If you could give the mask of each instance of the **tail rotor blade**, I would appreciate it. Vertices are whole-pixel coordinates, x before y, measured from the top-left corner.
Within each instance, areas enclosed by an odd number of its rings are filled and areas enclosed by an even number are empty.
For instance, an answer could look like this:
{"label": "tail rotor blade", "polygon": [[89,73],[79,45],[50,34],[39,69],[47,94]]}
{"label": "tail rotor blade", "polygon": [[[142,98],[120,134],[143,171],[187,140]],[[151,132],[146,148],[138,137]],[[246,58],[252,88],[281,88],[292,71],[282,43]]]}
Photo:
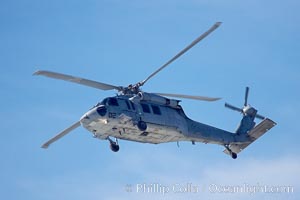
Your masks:
{"label": "tail rotor blade", "polygon": [[[227,103],[225,103],[225,107],[226,107],[233,110],[243,113],[244,116],[248,115],[249,116],[257,118],[263,120],[267,118],[263,116],[256,113],[257,111],[257,110],[249,105],[248,106],[248,101],[249,89],[250,91],[249,87],[246,87],[245,93],[245,97],[244,106],[243,108],[238,108]],[[254,110],[256,114],[254,114],[252,113],[254,112],[249,110]]]}
{"label": "tail rotor blade", "polygon": [[242,113],[244,111],[240,108],[238,108],[234,106],[227,103],[225,103],[225,107],[231,109]]}
{"label": "tail rotor blade", "polygon": [[263,116],[258,114],[257,113],[255,117],[259,119],[264,120],[266,118]]}
{"label": "tail rotor blade", "polygon": [[60,133],[54,137],[52,138],[48,141],[42,145],[42,148],[47,149],[49,146],[50,145],[66,135],[72,131],[80,126],[80,121],[79,121],[75,123]]}
{"label": "tail rotor blade", "polygon": [[249,91],[249,87],[246,87],[245,95],[245,99],[244,106],[245,106],[249,105],[247,104]]}

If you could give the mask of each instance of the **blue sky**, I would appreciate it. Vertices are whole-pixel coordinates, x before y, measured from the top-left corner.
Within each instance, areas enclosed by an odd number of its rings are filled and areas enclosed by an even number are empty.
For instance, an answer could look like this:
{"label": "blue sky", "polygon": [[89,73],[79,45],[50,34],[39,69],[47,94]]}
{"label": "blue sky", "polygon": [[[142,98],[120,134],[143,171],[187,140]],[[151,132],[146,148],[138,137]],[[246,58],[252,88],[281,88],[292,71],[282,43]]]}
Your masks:
{"label": "blue sky", "polygon": [[[201,198],[218,199],[299,199],[299,181],[300,173],[298,115],[300,108],[300,72],[299,68],[300,30],[299,2],[295,0],[279,1],[233,1],[208,0],[169,1],[138,1],[54,0],[50,1],[38,0],[0,0],[0,46],[1,128],[0,153],[2,160],[0,167],[0,193],[2,199],[112,199],[197,199]],[[189,117],[231,131],[235,129],[242,115],[224,108],[224,101],[242,107],[245,87],[250,86],[249,103],[257,108],[260,114],[267,116],[278,123],[276,127],[250,146],[234,160],[224,154],[222,147],[213,145],[181,143],[179,149],[175,143],[154,145],[120,141],[121,148],[119,153],[110,152],[107,141],[94,140],[90,133],[81,127],[46,150],[39,148],[42,143],[76,121],[92,106],[105,97],[114,95],[114,91],[106,92],[70,83],[32,76],[33,72],[39,69],[50,70],[123,86],[139,81],[145,78],[217,21],[223,21],[222,26],[182,57],[152,79],[142,89],[146,91],[190,94],[223,97],[219,102],[210,103],[185,100],[181,103]],[[209,190],[212,183],[220,186],[235,185],[266,185],[293,186],[295,192],[278,194],[262,193],[251,194],[247,193],[213,193]],[[148,184],[158,183],[165,186],[193,184],[202,188],[200,192],[179,194],[173,192],[166,194],[136,192],[136,186],[143,183]],[[125,190],[127,185],[133,186],[131,193]]]}

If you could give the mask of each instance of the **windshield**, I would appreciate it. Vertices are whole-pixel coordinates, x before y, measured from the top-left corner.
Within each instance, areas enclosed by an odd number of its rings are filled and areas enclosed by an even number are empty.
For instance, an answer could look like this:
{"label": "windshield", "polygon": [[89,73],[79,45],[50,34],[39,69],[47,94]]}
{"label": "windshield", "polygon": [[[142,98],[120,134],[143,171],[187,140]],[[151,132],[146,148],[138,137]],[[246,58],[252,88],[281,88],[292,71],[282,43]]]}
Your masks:
{"label": "windshield", "polygon": [[106,105],[108,100],[108,98],[103,99],[101,102],[99,102],[90,109],[90,110],[96,107],[99,107],[101,105]]}

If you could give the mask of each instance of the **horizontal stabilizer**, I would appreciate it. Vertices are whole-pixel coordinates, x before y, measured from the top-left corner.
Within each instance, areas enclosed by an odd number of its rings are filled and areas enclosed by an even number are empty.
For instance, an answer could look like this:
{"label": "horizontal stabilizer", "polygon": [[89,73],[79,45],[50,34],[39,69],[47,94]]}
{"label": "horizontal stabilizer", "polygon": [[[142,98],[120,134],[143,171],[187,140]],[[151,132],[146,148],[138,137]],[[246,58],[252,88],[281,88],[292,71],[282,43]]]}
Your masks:
{"label": "horizontal stabilizer", "polygon": [[[248,134],[250,140],[251,141],[240,144],[231,144],[230,143],[229,148],[232,152],[239,153],[248,146],[264,134],[277,124],[276,123],[270,119],[267,118],[265,119],[251,130]],[[230,155],[230,153],[226,148],[223,152]]]}

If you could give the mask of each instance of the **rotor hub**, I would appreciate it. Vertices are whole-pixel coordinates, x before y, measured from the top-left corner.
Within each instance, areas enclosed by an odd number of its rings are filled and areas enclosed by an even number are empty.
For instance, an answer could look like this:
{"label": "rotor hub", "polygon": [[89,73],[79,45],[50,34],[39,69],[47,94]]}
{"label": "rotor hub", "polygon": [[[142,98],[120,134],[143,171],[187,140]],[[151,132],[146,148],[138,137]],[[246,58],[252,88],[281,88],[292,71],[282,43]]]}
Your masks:
{"label": "rotor hub", "polygon": [[247,106],[243,108],[243,111],[244,115],[253,116],[255,116],[257,112],[257,110],[249,105],[247,105]]}

